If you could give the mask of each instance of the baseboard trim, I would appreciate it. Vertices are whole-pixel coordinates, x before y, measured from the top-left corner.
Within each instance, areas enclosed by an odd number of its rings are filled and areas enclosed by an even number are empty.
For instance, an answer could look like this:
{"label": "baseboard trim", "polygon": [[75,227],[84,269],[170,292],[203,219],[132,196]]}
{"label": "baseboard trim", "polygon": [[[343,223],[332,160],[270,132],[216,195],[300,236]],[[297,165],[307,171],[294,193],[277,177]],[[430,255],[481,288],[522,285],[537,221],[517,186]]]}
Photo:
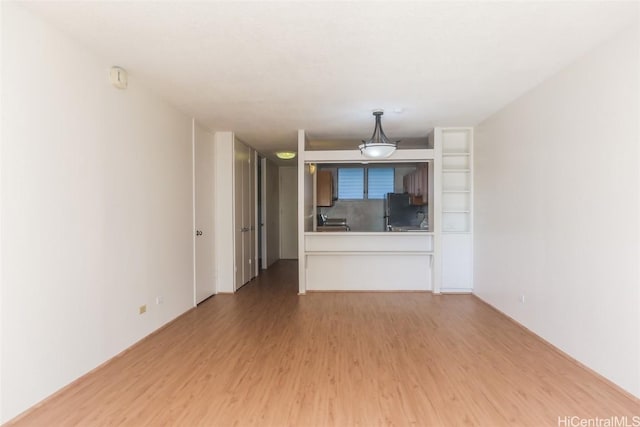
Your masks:
{"label": "baseboard trim", "polygon": [[72,381],[35,404],[2,424],[3,427],[9,427],[14,423],[19,421],[30,413],[56,397],[71,387],[76,385],[88,376],[126,354],[133,349],[171,325],[173,323],[193,310],[197,309],[197,307],[191,307],[191,308],[165,323],[147,335],[143,337],[128,347],[118,353]]}
{"label": "baseboard trim", "polygon": [[472,293],[473,297],[514,324],[530,333],[538,340],[552,351],[553,351],[571,363],[586,370],[596,376],[608,385],[638,404],[640,404],[640,398],[634,395],[620,386],[596,371],[568,354],[524,325],[512,317],[502,311],[476,294]]}
{"label": "baseboard trim", "polygon": [[306,292],[307,294],[312,293],[432,293],[432,290],[307,290]]}

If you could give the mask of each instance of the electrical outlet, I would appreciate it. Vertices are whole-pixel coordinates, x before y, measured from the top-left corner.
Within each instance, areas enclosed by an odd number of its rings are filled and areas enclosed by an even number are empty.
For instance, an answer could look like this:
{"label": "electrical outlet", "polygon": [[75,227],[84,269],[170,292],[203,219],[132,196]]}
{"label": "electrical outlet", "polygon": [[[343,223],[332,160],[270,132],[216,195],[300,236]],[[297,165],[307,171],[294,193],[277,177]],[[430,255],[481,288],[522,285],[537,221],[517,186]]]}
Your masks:
{"label": "electrical outlet", "polygon": [[147,306],[145,305],[143,305],[139,307],[139,314],[144,314],[146,312],[147,308]]}
{"label": "electrical outlet", "polygon": [[165,303],[164,302],[164,300],[163,296],[157,296],[156,299],[156,303],[157,305]]}
{"label": "electrical outlet", "polygon": [[524,304],[525,302],[525,295],[521,295],[519,301],[520,299],[520,303]]}

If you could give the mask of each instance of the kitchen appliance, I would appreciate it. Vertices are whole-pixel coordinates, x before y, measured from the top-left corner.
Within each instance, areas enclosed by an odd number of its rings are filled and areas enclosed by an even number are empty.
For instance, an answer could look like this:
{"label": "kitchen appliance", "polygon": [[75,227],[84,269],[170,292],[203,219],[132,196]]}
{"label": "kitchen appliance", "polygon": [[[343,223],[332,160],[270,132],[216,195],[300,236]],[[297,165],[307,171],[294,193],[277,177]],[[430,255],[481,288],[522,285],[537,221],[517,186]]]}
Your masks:
{"label": "kitchen appliance", "polygon": [[328,226],[347,226],[347,222],[346,218],[329,218],[325,217],[323,225]]}
{"label": "kitchen appliance", "polygon": [[407,193],[387,193],[385,200],[385,230],[391,231],[397,228],[411,228],[420,229],[420,225],[424,218],[426,206],[416,206],[410,204],[411,195]]}
{"label": "kitchen appliance", "polygon": [[327,218],[326,216],[322,216],[322,224],[318,223],[317,231],[350,231],[350,227],[348,226],[346,218]]}

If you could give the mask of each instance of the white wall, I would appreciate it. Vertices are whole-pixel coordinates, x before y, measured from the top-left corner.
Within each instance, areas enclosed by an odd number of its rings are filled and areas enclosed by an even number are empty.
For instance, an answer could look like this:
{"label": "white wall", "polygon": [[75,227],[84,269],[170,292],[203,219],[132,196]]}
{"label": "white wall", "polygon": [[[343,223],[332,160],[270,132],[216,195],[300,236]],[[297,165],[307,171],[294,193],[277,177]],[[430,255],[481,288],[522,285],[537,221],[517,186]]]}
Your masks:
{"label": "white wall", "polygon": [[[638,96],[640,71],[638,65],[638,32],[635,28],[598,47],[479,125],[476,130],[475,177],[475,293],[482,298],[573,357],[634,394],[640,397],[640,280],[638,269],[639,168]],[[519,301],[521,295],[525,295],[525,303]]]}
{"label": "white wall", "polygon": [[280,208],[279,195],[279,170],[277,165],[272,161],[267,159],[266,164],[266,191],[264,201],[266,204],[267,215],[265,220],[267,233],[267,266],[270,266],[279,259],[280,249],[280,230],[279,226],[280,216],[279,212]]}
{"label": "white wall", "polygon": [[298,229],[298,182],[297,178],[298,170],[295,166],[281,166],[279,169],[279,182],[280,226],[280,257],[284,259],[294,259],[298,258],[298,248],[299,244],[298,239],[299,234]]}
{"label": "white wall", "polygon": [[[116,90],[107,81],[108,70],[113,64],[110,58],[97,58],[17,5],[3,2],[2,31],[3,42],[2,191],[2,278],[2,345],[0,422],[8,420],[126,348],[193,306],[192,185],[191,120],[144,89],[133,73],[128,90]],[[154,305],[156,295],[165,297],[163,305]],[[138,308],[147,303],[147,314],[138,315]]]}

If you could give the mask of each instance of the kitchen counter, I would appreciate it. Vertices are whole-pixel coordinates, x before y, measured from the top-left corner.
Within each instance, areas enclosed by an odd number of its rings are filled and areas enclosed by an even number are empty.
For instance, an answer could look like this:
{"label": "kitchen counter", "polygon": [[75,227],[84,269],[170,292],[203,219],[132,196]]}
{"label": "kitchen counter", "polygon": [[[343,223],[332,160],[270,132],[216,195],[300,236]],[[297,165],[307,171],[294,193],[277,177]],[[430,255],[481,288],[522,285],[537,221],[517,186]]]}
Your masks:
{"label": "kitchen counter", "polygon": [[[332,230],[332,234],[341,234],[357,236],[357,235],[368,236],[382,236],[399,234],[408,235],[412,234],[423,235],[427,235],[431,236],[435,233],[430,231],[421,229],[404,229],[404,230],[373,232],[351,231],[336,230]],[[304,235],[312,235],[325,234],[325,231],[318,231],[314,232],[305,232]]]}
{"label": "kitchen counter", "polygon": [[317,226],[317,232],[348,232],[350,228],[346,225],[324,225],[322,226]]}
{"label": "kitchen counter", "polygon": [[388,229],[387,232],[428,232],[427,228],[414,227],[410,226],[405,227],[399,226],[391,226],[389,231]]}
{"label": "kitchen counter", "polygon": [[304,253],[306,260],[306,291],[427,291],[432,289],[432,262],[434,243],[434,233],[421,230],[410,230],[399,232],[304,232]]}

